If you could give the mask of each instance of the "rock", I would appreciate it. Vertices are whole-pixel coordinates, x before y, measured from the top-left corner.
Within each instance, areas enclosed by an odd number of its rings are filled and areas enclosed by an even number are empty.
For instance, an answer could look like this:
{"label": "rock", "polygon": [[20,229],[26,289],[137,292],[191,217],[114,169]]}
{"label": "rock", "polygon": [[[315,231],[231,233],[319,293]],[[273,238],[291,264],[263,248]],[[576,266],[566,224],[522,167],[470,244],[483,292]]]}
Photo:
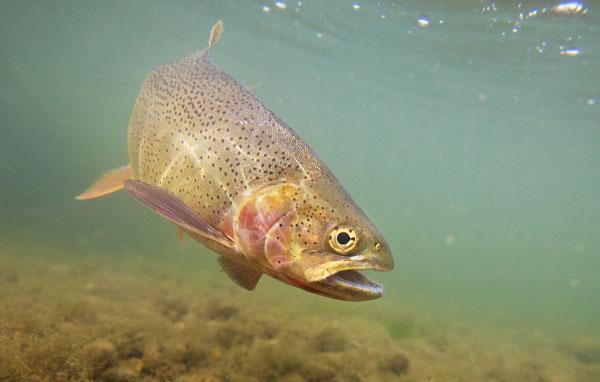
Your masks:
{"label": "rock", "polygon": [[98,376],[106,370],[115,364],[117,356],[116,348],[112,342],[106,339],[99,339],[85,346],[83,350],[84,357],[87,361],[92,372],[93,376]]}
{"label": "rock", "polygon": [[309,382],[327,382],[336,380],[336,370],[331,366],[322,362],[316,361],[310,361],[303,364],[300,372],[303,377]]}
{"label": "rock", "polygon": [[580,362],[586,364],[600,364],[600,343],[592,341],[577,341],[574,343],[570,344],[565,348]]}
{"label": "rock", "polygon": [[108,382],[132,382],[136,380],[136,375],[132,374],[125,370],[120,369],[116,367],[114,367],[107,370],[102,376],[101,380]]}
{"label": "rock", "polygon": [[222,347],[228,349],[235,345],[249,345],[253,341],[254,337],[254,333],[244,330],[238,326],[232,326],[234,325],[221,328],[215,335],[214,340]]}
{"label": "rock", "polygon": [[161,359],[161,352],[156,339],[152,338],[145,343],[142,350],[143,356],[143,360],[145,365],[158,363]]}
{"label": "rock", "polygon": [[301,365],[301,356],[297,348],[288,345],[288,343],[284,344],[270,342],[272,343],[263,343],[262,346],[257,346],[244,358],[245,364],[241,365],[240,374],[250,377],[254,377],[258,381],[279,381],[283,376],[298,372]]}
{"label": "rock", "polygon": [[409,365],[409,361],[407,357],[402,353],[397,353],[386,359],[382,367],[386,371],[388,371],[396,375],[400,375],[405,374],[408,370]]}
{"label": "rock", "polygon": [[581,363],[592,364],[590,363],[600,364],[600,348],[589,348],[587,349],[582,349],[575,352],[574,354],[578,361],[583,362]]}
{"label": "rock", "polygon": [[189,311],[188,305],[186,301],[181,298],[177,297],[166,297],[158,302],[159,311],[172,322],[176,322],[181,320]]}
{"label": "rock", "polygon": [[257,322],[258,329],[257,333],[258,337],[266,339],[273,339],[277,337],[280,333],[280,325],[274,320],[267,319],[269,320],[261,320]]}
{"label": "rock", "polygon": [[138,358],[133,358],[123,361],[119,364],[119,368],[126,370],[136,375],[138,375],[141,371],[144,365],[143,360],[142,360]]}
{"label": "rock", "polygon": [[142,358],[144,354],[144,350],[145,344],[144,338],[140,335],[129,335],[119,344],[118,349],[119,354],[121,358]]}
{"label": "rock", "polygon": [[108,369],[103,375],[103,379],[107,381],[114,382],[124,382],[135,381],[137,380],[144,365],[143,361],[138,358],[131,358],[124,361],[120,362],[118,366]]}
{"label": "rock", "polygon": [[238,309],[232,306],[215,306],[208,310],[208,318],[211,320],[215,320],[224,321],[228,320],[234,316],[238,313]]}
{"label": "rock", "polygon": [[195,367],[201,366],[206,363],[209,357],[206,351],[204,351],[200,348],[196,349],[189,349],[185,351],[181,354],[180,359],[181,363],[186,367],[186,370],[189,370]]}
{"label": "rock", "polygon": [[320,352],[340,352],[344,350],[349,346],[349,342],[343,334],[336,329],[330,328],[322,331],[313,338],[312,342],[314,349]]}

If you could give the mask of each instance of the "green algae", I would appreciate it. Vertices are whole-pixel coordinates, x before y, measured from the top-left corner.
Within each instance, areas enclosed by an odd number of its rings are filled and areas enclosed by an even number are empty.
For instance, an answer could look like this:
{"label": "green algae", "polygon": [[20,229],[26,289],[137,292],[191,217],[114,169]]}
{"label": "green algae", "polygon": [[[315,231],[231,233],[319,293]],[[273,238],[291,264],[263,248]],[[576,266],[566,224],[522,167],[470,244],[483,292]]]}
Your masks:
{"label": "green algae", "polygon": [[276,288],[250,293],[235,287],[219,274],[215,276],[201,271],[183,271],[177,264],[137,263],[105,257],[78,258],[73,254],[55,254],[51,257],[27,256],[28,248],[3,250],[0,277],[0,291],[4,297],[0,302],[0,380],[22,381],[356,381],[485,380],[489,381],[520,380],[558,381],[591,380],[600,377],[600,364],[597,360],[597,341],[554,342],[513,333],[503,333],[441,324],[416,312],[398,311],[390,305],[376,305],[383,320],[374,320],[367,309],[357,309],[351,304],[340,303],[334,313],[323,308],[325,303],[317,297]]}

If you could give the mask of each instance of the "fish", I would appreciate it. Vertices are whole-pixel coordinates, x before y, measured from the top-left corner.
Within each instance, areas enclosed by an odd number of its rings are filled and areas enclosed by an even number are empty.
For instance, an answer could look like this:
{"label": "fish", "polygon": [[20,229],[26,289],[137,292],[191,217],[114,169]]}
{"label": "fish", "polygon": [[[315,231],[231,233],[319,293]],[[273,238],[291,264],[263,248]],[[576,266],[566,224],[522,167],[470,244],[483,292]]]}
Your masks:
{"label": "fish", "polygon": [[367,270],[385,272],[394,269],[394,260],[389,244],[371,221],[344,189],[329,169],[294,131],[247,88],[212,63],[211,53],[223,30],[223,21],[218,21],[211,30],[207,47],[182,59],[158,66],[145,79],[133,107],[128,130],[129,164],[106,173],[76,199],[88,200],[125,190],[140,203],[176,225],[180,235],[187,235],[218,254],[218,261],[224,272],[236,283],[247,290],[253,290],[262,276],[267,275],[292,286],[323,296],[345,301],[367,301],[383,296],[385,287],[362,273]]}

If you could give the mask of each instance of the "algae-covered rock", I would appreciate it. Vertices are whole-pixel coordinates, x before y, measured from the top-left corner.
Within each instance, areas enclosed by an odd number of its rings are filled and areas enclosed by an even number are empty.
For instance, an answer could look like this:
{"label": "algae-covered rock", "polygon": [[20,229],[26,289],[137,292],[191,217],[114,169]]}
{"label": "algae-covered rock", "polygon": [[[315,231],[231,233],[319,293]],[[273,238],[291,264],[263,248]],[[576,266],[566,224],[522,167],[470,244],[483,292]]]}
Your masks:
{"label": "algae-covered rock", "polygon": [[122,359],[135,358],[142,358],[144,354],[145,340],[143,336],[139,334],[127,334],[118,342],[117,348],[119,355]]}
{"label": "algae-covered rock", "polygon": [[405,354],[401,353],[396,353],[384,360],[381,368],[386,371],[390,372],[396,375],[400,375],[404,374],[408,371],[409,365],[409,360]]}
{"label": "algae-covered rock", "polygon": [[591,336],[567,339],[557,342],[504,337],[496,327],[492,332],[460,330],[449,325],[441,328],[401,312],[382,313],[378,320],[341,305],[339,309],[349,309],[343,321],[329,310],[296,304],[277,304],[266,295],[257,294],[250,304],[246,294],[235,295],[218,286],[206,293],[207,285],[195,285],[196,273],[189,274],[189,284],[170,282],[181,275],[176,273],[160,281],[154,274],[123,274],[120,267],[107,267],[106,288],[86,287],[91,281],[103,286],[103,277],[92,280],[77,273],[70,279],[61,277],[63,271],[48,269],[46,262],[14,270],[20,277],[16,284],[0,281],[0,292],[12,298],[0,299],[0,381],[64,381],[217,382],[281,382],[442,381],[600,381],[600,340]]}
{"label": "algae-covered rock", "polygon": [[319,352],[340,352],[345,350],[349,346],[349,342],[345,335],[338,330],[334,328],[327,328],[318,333],[313,339],[312,342],[314,349]]}
{"label": "algae-covered rock", "polygon": [[170,297],[165,297],[161,298],[158,302],[158,306],[162,314],[171,321],[174,322],[180,321],[189,311],[188,302],[182,298],[177,296],[172,296]]}
{"label": "algae-covered rock", "polygon": [[115,345],[110,341],[106,339],[98,339],[84,347],[82,359],[87,363],[88,367],[91,371],[93,376],[98,376],[106,370],[114,365],[117,359],[117,351]]}
{"label": "algae-covered rock", "polygon": [[589,346],[583,347],[574,351],[574,355],[577,360],[583,363],[590,364],[600,364],[600,345],[595,346]]}
{"label": "algae-covered rock", "polygon": [[281,325],[274,320],[270,319],[259,319],[257,322],[257,336],[264,339],[273,339],[279,336],[281,329]]}
{"label": "algae-covered rock", "polygon": [[233,317],[238,313],[238,309],[232,306],[215,306],[210,308],[207,312],[208,318],[212,320],[226,321]]}
{"label": "algae-covered rock", "polygon": [[328,382],[337,380],[336,375],[336,371],[334,367],[322,361],[316,360],[312,360],[303,364],[300,372],[303,377],[309,382]]}
{"label": "algae-covered rock", "polygon": [[586,340],[577,340],[579,341],[574,341],[566,345],[565,348],[570,353],[580,362],[586,364],[600,364],[600,341]]}
{"label": "algae-covered rock", "polygon": [[188,370],[199,367],[207,363],[209,359],[209,352],[201,347],[197,347],[193,348],[189,348],[182,352],[179,357],[181,362],[186,368]]}
{"label": "algae-covered rock", "polygon": [[251,376],[256,378],[260,381],[278,381],[283,377],[294,373],[299,370],[301,363],[301,352],[285,343],[269,343],[257,348],[245,357],[242,369],[243,374],[247,376]]}
{"label": "algae-covered rock", "polygon": [[144,365],[142,360],[138,358],[132,358],[127,360],[120,362],[118,366],[110,368],[102,375],[102,379],[106,381],[113,382],[128,382],[137,380]]}
{"label": "algae-covered rock", "polygon": [[249,345],[253,341],[255,334],[253,331],[249,330],[239,323],[235,324],[232,323],[231,325],[224,326],[218,329],[214,337],[215,341],[221,346],[228,349],[234,346],[240,346]]}

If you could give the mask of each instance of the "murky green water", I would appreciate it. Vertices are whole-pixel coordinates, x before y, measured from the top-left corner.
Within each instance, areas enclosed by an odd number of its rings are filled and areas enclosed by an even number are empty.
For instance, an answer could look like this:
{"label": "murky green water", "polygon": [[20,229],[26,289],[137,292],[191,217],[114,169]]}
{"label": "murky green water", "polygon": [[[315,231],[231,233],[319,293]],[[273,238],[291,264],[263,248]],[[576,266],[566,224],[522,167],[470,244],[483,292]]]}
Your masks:
{"label": "murky green water", "polygon": [[[132,379],[171,380],[187,375],[189,380],[396,380],[594,380],[600,377],[600,20],[600,2],[587,2],[585,14],[566,16],[551,13],[552,2],[409,1],[359,2],[286,1],[284,9],[273,2],[133,2],[5,1],[0,4],[0,224],[4,300],[0,342],[7,349],[18,343],[25,368],[15,364],[17,358],[0,358],[0,377],[28,380],[35,374],[34,334],[66,320],[60,313],[92,302],[84,295],[106,281],[117,290],[130,285],[130,293],[108,294],[93,305],[97,311],[137,312],[137,302],[149,300],[148,310],[160,306],[155,297],[173,294],[182,305],[203,297],[258,319],[271,316],[282,336],[268,340],[291,345],[308,336],[334,326],[345,334],[342,348],[356,347],[352,356],[372,359],[348,372],[318,373],[340,361],[329,349],[326,365],[315,365],[320,349],[305,345],[317,354],[258,375],[248,365],[224,375],[216,368],[262,362],[260,342],[234,343],[245,349],[239,354],[217,341],[206,357],[242,357],[231,363],[190,363],[165,356],[161,375],[149,367],[148,351],[111,360],[105,368],[133,367],[134,358],[145,364]],[[351,305],[316,297],[268,279],[251,294],[236,289],[219,270],[213,254],[190,241],[181,246],[172,227],[122,193],[82,205],[72,198],[104,171],[127,163],[126,133],[133,102],[146,75],[155,65],[180,58],[205,46],[209,29],[218,18],[225,22],[225,31],[214,53],[214,62],[244,84],[256,87],[255,94],[312,146],[390,241],[398,265],[393,273],[373,275],[387,287],[385,299]],[[48,358],[40,351],[37,355],[48,360],[49,380],[74,379],[120,380],[103,370],[71,373],[66,360]],[[85,322],[78,344],[101,340],[104,333],[117,332],[123,323],[84,317],[73,322]],[[133,337],[174,330],[177,320],[155,321],[147,328],[140,324],[126,329]],[[397,373],[379,355],[390,349],[409,358],[409,366]],[[208,325],[188,320],[200,338],[235,329]],[[78,354],[65,336],[58,346],[66,354]],[[29,308],[33,324],[15,328]],[[168,338],[151,337],[157,348],[168,347]],[[56,312],[41,324],[34,315]],[[68,297],[65,291],[83,290],[83,296]],[[416,21],[426,15],[429,25],[419,28]],[[437,354],[418,346],[434,343]],[[235,330],[258,331],[254,326]],[[120,300],[120,308],[107,304]]]}

